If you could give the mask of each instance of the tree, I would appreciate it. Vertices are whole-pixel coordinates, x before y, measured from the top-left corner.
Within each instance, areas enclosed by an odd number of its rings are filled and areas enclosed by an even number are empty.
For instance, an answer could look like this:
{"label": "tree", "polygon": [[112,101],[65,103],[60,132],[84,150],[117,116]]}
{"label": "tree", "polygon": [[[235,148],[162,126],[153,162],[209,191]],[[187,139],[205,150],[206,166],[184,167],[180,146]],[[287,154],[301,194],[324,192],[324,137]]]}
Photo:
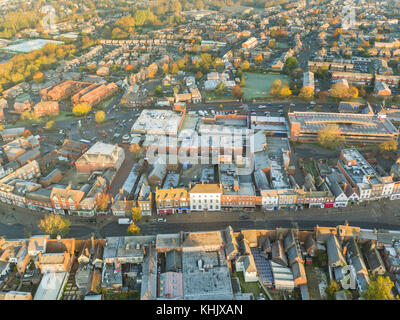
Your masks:
{"label": "tree", "polygon": [[350,86],[348,91],[350,98],[351,98],[355,99],[358,98],[359,94],[359,92],[357,88],[357,87],[354,86]]}
{"label": "tree", "polygon": [[71,223],[69,219],[63,218],[61,215],[49,214],[44,217],[45,218],[40,220],[38,227],[43,233],[48,234],[53,237],[59,235],[63,236],[67,234],[68,234]]}
{"label": "tree", "polygon": [[312,87],[308,86],[304,87],[300,90],[299,97],[303,98],[305,100],[309,100],[313,99],[314,95],[314,89]]}
{"label": "tree", "polygon": [[274,49],[276,46],[276,41],[273,39],[272,38],[269,42],[268,46],[270,49]]}
{"label": "tree", "polygon": [[215,91],[218,95],[222,95],[226,93],[227,89],[225,84],[223,83],[225,82],[220,82],[217,86],[215,90]]}
{"label": "tree", "polygon": [[318,68],[315,74],[316,78],[326,80],[329,78],[329,68],[327,66],[323,66],[323,67]]}
{"label": "tree", "polygon": [[28,120],[30,120],[34,119],[34,113],[29,111],[25,111],[21,113],[21,119],[25,121]]}
{"label": "tree", "polygon": [[129,151],[134,155],[135,159],[139,159],[141,157],[143,149],[142,151],[142,148],[137,144],[133,144],[129,147]]}
{"label": "tree", "polygon": [[236,85],[233,86],[232,90],[232,94],[235,98],[240,99],[242,98],[243,94],[243,92],[240,86],[236,84]]}
{"label": "tree", "polygon": [[131,212],[132,216],[132,220],[135,222],[139,221],[142,217],[141,212],[141,208],[139,207],[132,207]]}
{"label": "tree", "polygon": [[398,296],[395,297],[391,292],[393,287],[394,287],[394,283],[390,280],[389,276],[384,277],[382,276],[377,276],[371,280],[367,290],[364,291],[361,295],[364,299],[369,300],[399,300]]}
{"label": "tree", "polygon": [[282,88],[282,83],[280,79],[275,79],[271,85],[269,94],[274,97],[278,97],[280,93],[280,89]]}
{"label": "tree", "polygon": [[126,16],[121,18],[114,24],[121,29],[126,32],[132,32],[135,26],[135,19],[131,16]]}
{"label": "tree", "polygon": [[126,32],[125,32],[119,28],[114,28],[112,31],[112,39],[124,39],[128,38],[129,34]]}
{"label": "tree", "polygon": [[96,206],[99,211],[106,211],[109,205],[110,199],[110,194],[104,192],[97,196],[96,201]]}
{"label": "tree", "polygon": [[136,224],[132,222],[128,228],[127,231],[128,234],[133,235],[139,235],[140,233],[140,229]]}
{"label": "tree", "polygon": [[199,67],[200,67],[202,72],[208,72],[213,62],[213,60],[212,56],[208,53],[201,53],[199,59]]}
{"label": "tree", "polygon": [[106,116],[104,111],[100,110],[101,111],[97,111],[95,115],[95,119],[97,123],[101,123],[105,121]]}
{"label": "tree", "polygon": [[161,86],[162,85],[158,85],[156,88],[154,93],[156,94],[154,95],[161,96],[162,96],[163,92],[163,90]]}
{"label": "tree", "polygon": [[349,87],[348,87],[344,84],[340,82],[336,82],[338,83],[333,84],[330,90],[329,91],[330,96],[334,98],[336,98],[340,100],[349,98]]}
{"label": "tree", "polygon": [[286,98],[293,94],[286,82],[285,83],[283,86],[281,79],[275,79],[272,84],[270,90],[270,95],[276,98]]}
{"label": "tree", "polygon": [[177,74],[179,70],[178,64],[177,63],[173,63],[170,67],[170,73],[173,74]]}
{"label": "tree", "polygon": [[327,289],[328,293],[330,296],[334,296],[335,293],[340,290],[340,287],[338,283],[334,280],[332,280],[329,285]]}
{"label": "tree", "polygon": [[381,153],[392,151],[396,151],[398,147],[398,142],[396,140],[392,139],[390,141],[382,142],[378,147]]}
{"label": "tree", "polygon": [[244,87],[245,85],[245,79],[243,75],[240,77],[240,87]]}
{"label": "tree", "polygon": [[73,107],[72,111],[75,116],[80,116],[88,114],[91,110],[92,109],[90,105],[87,103],[86,102],[78,104]]}
{"label": "tree", "polygon": [[164,63],[162,67],[163,74],[166,74],[168,71],[169,65],[166,63]]}
{"label": "tree", "polygon": [[45,126],[45,129],[48,130],[53,130],[55,127],[55,121],[51,120],[47,122]]}
{"label": "tree", "polygon": [[182,70],[185,68],[185,60],[183,59],[179,59],[178,61],[177,59],[177,64],[179,69]]}
{"label": "tree", "polygon": [[203,73],[201,71],[197,71],[196,75],[196,79],[199,80],[203,77]]}
{"label": "tree", "polygon": [[321,146],[332,149],[336,148],[336,147],[344,142],[344,138],[341,133],[340,128],[337,124],[330,124],[321,129],[318,133],[318,141]]}
{"label": "tree", "polygon": [[32,136],[32,134],[30,130],[28,129],[26,129],[23,134],[23,137],[28,138],[26,137]]}
{"label": "tree", "polygon": [[195,3],[195,8],[198,10],[203,10],[204,8],[204,4],[202,0],[196,0]]}
{"label": "tree", "polygon": [[279,92],[279,96],[282,98],[286,98],[290,96],[291,94],[292,96],[292,91],[290,89],[288,85],[285,85],[281,87]]}
{"label": "tree", "polygon": [[42,83],[44,79],[43,77],[43,73],[41,72],[37,72],[39,73],[36,73],[33,77],[34,82],[37,83]]}
{"label": "tree", "polygon": [[261,54],[260,54],[256,56],[255,59],[255,63],[257,66],[261,65],[262,61],[263,63],[263,58]]}
{"label": "tree", "polygon": [[285,62],[285,64],[283,68],[283,72],[286,73],[290,73],[295,69],[297,68],[298,64],[297,58],[295,57],[289,57]]}
{"label": "tree", "polygon": [[250,67],[249,61],[248,60],[244,60],[241,66],[241,69],[245,71],[249,69]]}
{"label": "tree", "polygon": [[332,36],[333,38],[337,38],[342,34],[342,30],[341,28],[337,28],[334,32]]}

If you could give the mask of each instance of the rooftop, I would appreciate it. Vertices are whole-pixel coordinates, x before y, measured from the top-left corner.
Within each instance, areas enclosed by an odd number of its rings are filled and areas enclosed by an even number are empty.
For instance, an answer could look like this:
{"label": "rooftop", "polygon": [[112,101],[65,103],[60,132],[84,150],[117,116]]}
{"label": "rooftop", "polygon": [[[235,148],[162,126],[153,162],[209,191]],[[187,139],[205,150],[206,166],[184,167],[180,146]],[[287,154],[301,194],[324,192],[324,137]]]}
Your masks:
{"label": "rooftop", "polygon": [[399,134],[399,133],[395,126],[386,118],[373,115],[338,113],[299,112],[293,112],[288,115],[290,124],[296,123],[300,124],[299,130],[309,132],[318,133],[321,129],[330,124],[335,124],[339,125],[341,132],[347,134],[369,134],[388,135]]}

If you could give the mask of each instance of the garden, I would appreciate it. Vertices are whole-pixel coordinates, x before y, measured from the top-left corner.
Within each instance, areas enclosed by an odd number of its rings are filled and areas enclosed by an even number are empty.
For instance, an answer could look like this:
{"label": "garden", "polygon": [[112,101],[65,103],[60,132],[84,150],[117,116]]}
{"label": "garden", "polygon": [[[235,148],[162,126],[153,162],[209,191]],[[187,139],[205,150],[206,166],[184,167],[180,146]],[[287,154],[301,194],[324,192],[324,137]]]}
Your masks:
{"label": "garden", "polygon": [[290,79],[287,75],[275,74],[267,73],[269,74],[251,73],[244,73],[245,86],[243,88],[244,95],[244,99],[249,100],[260,98],[270,98],[270,89],[272,84],[274,80],[279,79],[284,83],[286,82],[289,83]]}

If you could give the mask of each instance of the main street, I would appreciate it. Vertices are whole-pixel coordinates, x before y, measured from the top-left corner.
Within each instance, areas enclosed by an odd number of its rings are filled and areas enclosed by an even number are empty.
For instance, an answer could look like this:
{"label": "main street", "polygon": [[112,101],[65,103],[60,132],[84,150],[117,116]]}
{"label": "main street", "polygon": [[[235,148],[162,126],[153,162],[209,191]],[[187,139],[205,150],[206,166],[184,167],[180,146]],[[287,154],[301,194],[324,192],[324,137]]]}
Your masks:
{"label": "main street", "polygon": [[[216,212],[194,213],[166,216],[167,222],[156,222],[159,216],[143,217],[139,224],[142,235],[147,235],[195,231],[205,231],[220,230],[230,226],[236,231],[243,229],[273,229],[277,227],[296,228],[307,230],[313,229],[316,225],[333,227],[347,222],[352,225],[367,229],[400,230],[400,218],[399,201],[384,200],[341,209],[307,209],[300,211],[289,211],[285,210],[277,211],[245,213],[248,219],[241,221],[242,212]],[[36,234],[41,234],[37,226],[45,214],[24,208],[14,207],[0,202],[0,236],[4,236],[9,239],[14,239]],[[72,216],[66,216],[72,223],[68,237],[87,238],[93,234],[97,237],[119,236],[126,235],[127,225],[119,225],[117,216],[98,216],[95,223],[89,223],[87,218]]]}
{"label": "main street", "polygon": [[[400,230],[400,214],[398,208],[398,201],[393,201],[385,200],[372,203],[347,208],[337,209],[306,209],[302,211],[278,211],[246,213],[247,219],[241,221],[242,212],[227,212],[191,213],[190,214],[166,216],[167,222],[156,222],[156,217],[149,217],[147,222],[140,222],[141,234],[148,235],[162,233],[174,233],[182,231],[203,231],[220,230],[230,226],[236,231],[243,229],[273,229],[277,227],[283,227],[290,228],[297,227],[301,229],[308,230],[313,229],[316,225],[333,227],[347,222],[352,225],[367,229]],[[114,221],[101,228],[100,233],[103,236],[114,236],[124,234],[127,228],[127,225],[119,225]]]}

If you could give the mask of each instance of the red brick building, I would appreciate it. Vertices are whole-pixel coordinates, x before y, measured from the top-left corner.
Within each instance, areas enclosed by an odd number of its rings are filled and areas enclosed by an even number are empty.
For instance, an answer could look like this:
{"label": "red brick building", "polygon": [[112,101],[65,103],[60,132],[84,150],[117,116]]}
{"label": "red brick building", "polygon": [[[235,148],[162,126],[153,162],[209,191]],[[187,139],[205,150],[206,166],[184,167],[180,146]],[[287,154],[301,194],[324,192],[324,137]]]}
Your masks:
{"label": "red brick building", "polygon": [[59,115],[59,103],[54,101],[49,101],[45,102],[39,102],[34,108],[34,113],[37,118],[44,116],[55,116]]}
{"label": "red brick building", "polygon": [[125,153],[123,149],[117,146],[103,143],[102,142],[98,142],[94,145],[76,161],[76,167],[78,173],[91,173],[96,170],[103,170],[109,168],[114,168],[118,170],[122,164],[125,158]]}
{"label": "red brick building", "polygon": [[84,102],[88,103],[89,105],[94,106],[100,103],[114,94],[118,91],[118,88],[116,84],[112,83],[106,85],[105,84],[101,85],[89,92],[80,97],[79,102],[83,103]]}
{"label": "red brick building", "polygon": [[75,94],[77,92],[90,85],[90,83],[85,82],[81,82],[69,80],[55,86],[52,86],[42,90],[40,93],[41,99],[44,101],[52,100],[53,101],[60,101],[68,98]]}
{"label": "red brick building", "polygon": [[78,209],[78,205],[84,196],[84,192],[80,190],[71,190],[69,185],[66,189],[57,188],[53,188],[50,196],[52,205],[54,209],[55,213],[62,214],[66,213],[70,214],[70,210],[74,211]]}

